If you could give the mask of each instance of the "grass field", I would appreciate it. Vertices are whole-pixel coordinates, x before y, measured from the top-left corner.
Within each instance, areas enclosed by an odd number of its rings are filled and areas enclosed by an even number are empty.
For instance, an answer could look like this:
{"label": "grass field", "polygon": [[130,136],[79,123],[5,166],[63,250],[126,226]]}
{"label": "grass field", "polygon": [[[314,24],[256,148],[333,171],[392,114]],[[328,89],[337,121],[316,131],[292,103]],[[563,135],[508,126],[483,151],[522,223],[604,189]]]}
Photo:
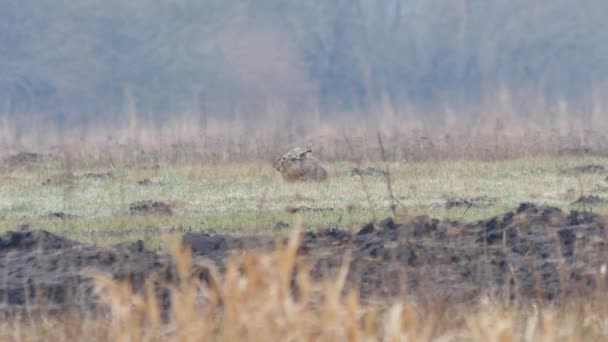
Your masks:
{"label": "grass field", "polygon": [[[303,272],[296,272],[295,244],[268,254],[254,254],[228,261],[225,275],[218,276],[219,287],[208,287],[187,276],[193,261],[187,251],[166,242],[165,236],[191,231],[235,235],[265,235],[297,237],[294,232],[328,227],[356,231],[369,222],[392,216],[399,222],[418,215],[472,222],[511,210],[523,202],[608,214],[608,207],[601,202],[608,197],[607,174],[575,169],[587,165],[608,165],[608,158],[593,156],[527,157],[491,161],[453,160],[407,162],[390,161],[328,162],[329,180],[322,183],[285,183],[269,162],[238,161],[228,162],[181,161],[135,162],[131,160],[114,163],[51,156],[37,161],[3,166],[0,181],[0,231],[6,231],[26,223],[79,241],[105,245],[142,239],[148,248],[172,252],[183,278],[180,286],[172,289],[172,301],[179,304],[170,314],[169,322],[159,321],[158,304],[150,293],[134,294],[125,285],[102,274],[96,275],[101,297],[110,305],[108,316],[82,316],[71,312],[38,316],[14,316],[0,323],[0,337],[5,340],[72,340],[87,336],[102,340],[139,341],[259,340],[392,341],[469,341],[602,340],[607,338],[608,307],[603,296],[594,301],[573,298],[558,305],[538,305],[532,301],[508,304],[489,298],[472,307],[464,303],[403,302],[374,304],[358,302],[356,293],[342,293],[344,274],[336,274],[334,282],[310,280]],[[171,207],[172,215],[130,213],[131,203],[145,200],[162,201]],[[350,176],[349,171],[356,167],[371,167],[389,171],[389,176]],[[293,271],[296,275],[300,296],[290,294],[288,280]],[[580,196],[597,196],[596,203],[575,203]]]}
{"label": "grass field", "polygon": [[[62,163],[49,161],[44,163],[4,171],[0,180],[0,230],[6,230],[24,224],[45,228],[77,240],[104,244],[154,237],[160,230],[207,231],[237,235],[262,234],[284,234],[295,221],[295,216],[302,217],[305,229],[328,227],[356,229],[365,223],[391,215],[391,198],[387,189],[386,176],[360,178],[346,173],[357,165],[344,162],[329,163],[330,180],[323,183],[285,183],[269,163],[240,162],[234,163],[177,165],[165,164],[134,167],[120,166],[93,169],[84,167],[67,170]],[[523,201],[569,209],[582,209],[604,212],[606,208],[600,203],[590,206],[573,203],[582,195],[603,196],[608,190],[607,176],[600,173],[569,172],[573,167],[596,164],[608,164],[608,158],[592,157],[544,157],[489,162],[475,161],[401,162],[361,164],[384,170],[389,168],[397,216],[427,215],[432,217],[474,221],[512,209]],[[174,215],[131,215],[128,208],[131,203],[144,200],[163,201],[171,206]],[[146,186],[137,183],[144,179],[151,180]],[[64,213],[66,217],[48,216],[53,213]]]}

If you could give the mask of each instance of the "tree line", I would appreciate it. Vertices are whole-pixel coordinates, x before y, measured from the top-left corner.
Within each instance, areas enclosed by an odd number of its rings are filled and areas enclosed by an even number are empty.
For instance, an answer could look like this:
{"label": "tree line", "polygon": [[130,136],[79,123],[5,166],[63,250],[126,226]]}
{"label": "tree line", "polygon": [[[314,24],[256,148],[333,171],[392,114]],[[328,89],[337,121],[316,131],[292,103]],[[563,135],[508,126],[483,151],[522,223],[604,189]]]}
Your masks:
{"label": "tree line", "polygon": [[288,112],[317,110],[328,116],[343,112],[372,110],[387,103],[397,108],[410,107],[432,108],[447,104],[461,108],[486,101],[505,88],[516,98],[540,97],[548,103],[563,99],[583,103],[592,101],[608,79],[608,20],[608,2],[600,0],[432,0],[291,0],[129,0],[57,0],[53,2],[0,0],[0,107],[4,113],[41,113],[58,118],[76,113],[85,119],[123,110],[127,102],[153,117],[170,113],[191,111],[217,117],[252,116],[271,109]]}

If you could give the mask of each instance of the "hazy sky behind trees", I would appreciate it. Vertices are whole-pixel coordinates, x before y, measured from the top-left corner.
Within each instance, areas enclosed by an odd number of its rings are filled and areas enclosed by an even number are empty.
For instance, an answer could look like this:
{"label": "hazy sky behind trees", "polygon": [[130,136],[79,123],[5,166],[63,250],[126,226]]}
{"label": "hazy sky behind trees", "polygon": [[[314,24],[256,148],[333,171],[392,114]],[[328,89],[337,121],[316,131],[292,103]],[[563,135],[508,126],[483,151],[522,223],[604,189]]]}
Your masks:
{"label": "hazy sky behind trees", "polygon": [[291,112],[317,110],[327,116],[340,112],[372,110],[387,102],[396,108],[434,108],[448,105],[459,109],[490,101],[498,92],[507,90],[516,103],[540,99],[549,105],[562,99],[582,105],[592,103],[602,96],[608,84],[608,0],[333,0],[128,0],[56,0],[52,1],[0,0],[0,110],[11,115],[41,113],[49,117],[78,116],[84,119],[122,111],[129,102],[152,117],[187,111],[218,117],[233,117],[236,113],[253,117],[272,108]]}

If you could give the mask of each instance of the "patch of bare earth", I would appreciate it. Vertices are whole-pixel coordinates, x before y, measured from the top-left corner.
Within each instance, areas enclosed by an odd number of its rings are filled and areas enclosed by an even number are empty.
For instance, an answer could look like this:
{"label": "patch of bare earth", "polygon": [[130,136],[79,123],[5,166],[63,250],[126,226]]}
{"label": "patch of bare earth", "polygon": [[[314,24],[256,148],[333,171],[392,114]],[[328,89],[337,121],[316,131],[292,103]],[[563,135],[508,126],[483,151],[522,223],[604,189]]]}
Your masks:
{"label": "patch of bare earth", "polygon": [[[476,302],[488,296],[510,300],[525,298],[550,302],[559,301],[573,295],[585,296],[606,285],[601,270],[605,269],[606,249],[603,219],[596,214],[576,211],[567,213],[555,208],[522,203],[516,210],[474,223],[443,221],[422,216],[400,223],[388,218],[352,233],[337,229],[326,229],[302,233],[297,250],[297,259],[308,266],[312,278],[317,280],[332,279],[346,261],[347,269],[345,290],[356,289],[361,301],[388,302],[405,296],[463,303]],[[0,296],[4,310],[18,310],[33,302],[37,307],[94,309],[98,301],[92,292],[91,271],[106,272],[116,279],[128,280],[136,291],[141,291],[144,280],[153,277],[158,285],[157,292],[165,308],[171,307],[163,286],[176,280],[171,276],[175,271],[170,256],[146,250],[141,241],[106,247],[80,243],[40,230],[33,230],[25,227],[0,235]],[[182,242],[191,249],[195,260],[212,260],[221,274],[230,255],[246,255],[248,251],[270,251],[288,240],[264,236],[236,237],[218,234],[186,233]],[[201,266],[195,272],[206,281],[212,281],[208,268]]]}

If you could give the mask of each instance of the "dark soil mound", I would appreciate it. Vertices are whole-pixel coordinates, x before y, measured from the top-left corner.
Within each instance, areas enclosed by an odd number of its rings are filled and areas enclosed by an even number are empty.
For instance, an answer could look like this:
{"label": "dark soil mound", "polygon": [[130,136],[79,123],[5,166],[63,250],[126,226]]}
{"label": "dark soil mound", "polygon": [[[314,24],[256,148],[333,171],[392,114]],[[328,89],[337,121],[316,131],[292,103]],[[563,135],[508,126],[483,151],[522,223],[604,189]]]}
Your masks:
{"label": "dark soil mound", "polygon": [[[347,287],[357,288],[362,299],[392,300],[397,296],[407,295],[435,300],[475,301],[485,295],[506,299],[529,298],[552,301],[578,294],[588,295],[605,286],[606,240],[602,218],[595,214],[575,211],[565,213],[556,208],[522,204],[514,211],[471,224],[452,221],[442,221],[423,216],[417,217],[406,223],[397,223],[390,218],[366,226],[354,234],[333,228],[303,233],[298,251],[299,257],[308,261],[314,279],[334,277],[348,254],[350,259]],[[111,274],[116,279],[130,280],[135,290],[140,289],[145,278],[154,273],[158,282],[171,282],[175,277],[170,257],[146,251],[141,241],[108,247],[80,243],[47,232],[23,228],[0,235],[0,307],[4,310],[42,308],[46,310],[71,308],[86,309],[97,307],[98,301],[92,291],[91,271],[97,270]],[[271,251],[277,241],[269,236],[236,237],[189,232],[183,238],[184,243],[192,247],[194,256],[214,260],[221,270],[228,255],[254,249]],[[157,282],[159,295],[166,309],[169,305],[169,297],[165,288]],[[204,267],[195,271],[201,278],[209,280]]]}
{"label": "dark soil mound", "polygon": [[29,230],[28,226],[21,226],[18,231],[10,231],[0,237],[0,255],[3,256],[10,252],[19,251],[25,251],[29,252],[36,251],[44,251],[55,250],[72,247],[80,243],[41,230]]}
{"label": "dark soil mound", "polygon": [[163,202],[155,201],[140,201],[132,203],[129,207],[130,214],[136,215],[134,214],[149,214],[168,215],[172,215],[172,211],[171,207],[167,204]]}
{"label": "dark soil mound", "polygon": [[22,309],[51,311],[69,308],[90,309],[97,306],[97,299],[93,294],[93,281],[90,275],[93,270],[109,273],[116,279],[129,280],[135,288],[141,287],[143,279],[151,272],[163,270],[163,265],[169,264],[166,259],[144,249],[142,241],[108,247],[101,247],[77,242],[40,230],[30,230],[26,226],[16,230],[0,235],[0,301],[4,310],[18,310]]}
{"label": "dark soil mound", "polygon": [[[465,224],[453,221],[441,221],[422,216],[404,224],[397,224],[390,218],[377,225],[368,225],[354,235],[340,230],[326,230],[305,233],[299,252],[313,264],[313,275],[318,278],[335,275],[346,253],[352,255],[348,286],[356,286],[363,298],[377,297],[385,299],[406,294],[418,296],[427,295],[434,299],[474,300],[483,295],[500,296],[504,298],[532,297],[552,300],[575,292],[588,293],[602,279],[599,272],[605,261],[605,240],[601,217],[594,214],[574,211],[567,214],[556,208],[522,204],[517,210],[473,224]],[[211,258],[221,265],[228,252],[243,248],[272,248],[272,243],[258,237],[234,238],[201,234],[187,234],[183,240],[192,246],[194,254]]]}

